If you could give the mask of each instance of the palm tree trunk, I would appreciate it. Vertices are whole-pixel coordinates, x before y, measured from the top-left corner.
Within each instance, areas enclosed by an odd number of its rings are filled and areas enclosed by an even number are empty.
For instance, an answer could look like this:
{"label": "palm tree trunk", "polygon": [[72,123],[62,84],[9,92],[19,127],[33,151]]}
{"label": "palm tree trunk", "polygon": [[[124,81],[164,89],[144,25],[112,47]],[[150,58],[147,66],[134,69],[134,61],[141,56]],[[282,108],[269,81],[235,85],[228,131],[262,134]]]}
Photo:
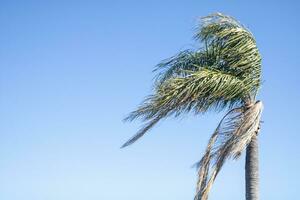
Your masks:
{"label": "palm tree trunk", "polygon": [[248,146],[246,152],[246,162],[245,169],[246,189],[246,200],[259,200],[259,168],[258,141],[258,137],[259,136],[255,135]]}

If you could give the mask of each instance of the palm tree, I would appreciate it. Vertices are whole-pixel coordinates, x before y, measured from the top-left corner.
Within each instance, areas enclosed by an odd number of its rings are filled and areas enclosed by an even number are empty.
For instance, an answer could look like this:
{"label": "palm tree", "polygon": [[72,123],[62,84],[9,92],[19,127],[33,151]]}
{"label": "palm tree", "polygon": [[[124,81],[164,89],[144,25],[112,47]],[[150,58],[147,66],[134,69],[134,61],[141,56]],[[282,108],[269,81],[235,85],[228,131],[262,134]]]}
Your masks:
{"label": "palm tree", "polygon": [[258,152],[257,135],[259,131],[262,108],[262,101],[256,101],[256,96],[261,83],[261,57],[252,33],[235,19],[217,12],[201,19],[201,24],[197,29],[194,39],[203,45],[197,49],[183,51],[172,57],[161,62],[154,71],[159,71],[154,84],[154,93],[146,98],[136,110],[130,113],[126,120],[140,119],[146,123],[142,129],[121,147],[125,147],[133,143],[141,137],[162,119],[172,115],[176,117],[182,114],[190,112],[201,114],[211,111],[227,111],[212,135],[202,159],[197,163],[198,169],[198,177],[195,200],[207,200],[208,194],[217,175],[226,160],[230,158],[237,159],[246,148],[246,200],[258,200]]}

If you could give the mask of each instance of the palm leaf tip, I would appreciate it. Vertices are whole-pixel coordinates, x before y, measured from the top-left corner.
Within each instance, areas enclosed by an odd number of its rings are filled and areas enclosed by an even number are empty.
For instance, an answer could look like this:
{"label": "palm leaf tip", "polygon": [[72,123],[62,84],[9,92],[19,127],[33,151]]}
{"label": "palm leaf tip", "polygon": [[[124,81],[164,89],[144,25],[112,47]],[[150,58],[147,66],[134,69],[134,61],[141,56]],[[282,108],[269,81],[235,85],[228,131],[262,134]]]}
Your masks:
{"label": "palm leaf tip", "polygon": [[156,117],[156,118],[150,121],[143,127],[133,136],[126,142],[120,147],[123,148],[124,148],[134,143],[147,133],[154,125],[158,123],[158,121],[162,118],[160,117]]}

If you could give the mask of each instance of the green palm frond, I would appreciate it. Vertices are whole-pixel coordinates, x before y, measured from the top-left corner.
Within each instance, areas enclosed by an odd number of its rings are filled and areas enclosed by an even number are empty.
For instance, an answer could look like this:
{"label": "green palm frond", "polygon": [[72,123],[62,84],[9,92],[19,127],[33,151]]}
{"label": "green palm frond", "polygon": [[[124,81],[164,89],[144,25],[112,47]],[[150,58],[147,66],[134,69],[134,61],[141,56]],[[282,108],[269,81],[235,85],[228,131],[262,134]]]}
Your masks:
{"label": "green palm frond", "polygon": [[241,105],[245,96],[246,98],[253,89],[251,80],[241,80],[232,75],[216,69],[203,68],[195,72],[186,71],[187,76],[183,78],[173,78],[166,81],[157,88],[157,92],[146,99],[137,110],[131,113],[125,120],[133,120],[139,118],[148,123],[134,136],[121,147],[124,147],[130,145],[142,136],[160,120],[165,117],[173,114],[177,116],[185,112],[193,111],[196,114],[205,112],[210,109],[221,110],[226,107],[233,107],[236,105]]}
{"label": "green palm frond", "polygon": [[155,82],[154,93],[146,98],[138,108],[130,114],[125,120],[129,120],[140,119],[145,122],[145,126],[134,136],[127,142],[122,147],[128,146],[134,142],[142,136],[163,118],[173,115],[176,116],[192,111],[197,114],[206,112],[210,110],[215,110],[219,111],[224,109],[242,105],[246,102],[252,101],[255,97],[260,85],[260,72],[261,58],[254,39],[249,30],[244,27],[233,18],[218,13],[209,16],[202,19],[202,23],[195,35],[195,39],[205,44],[200,49],[183,51],[173,57],[164,61],[158,65],[155,71],[159,71]]}
{"label": "green palm frond", "polygon": [[206,66],[211,65],[207,62],[211,59],[212,59],[212,55],[207,56],[207,52],[201,51],[185,50],[170,58],[165,60],[158,64],[154,70],[154,72],[160,71],[159,72],[156,77],[156,85],[160,85],[161,84],[165,81],[171,78],[176,77],[182,77],[186,76],[186,71],[197,71],[199,68],[199,66]]}
{"label": "green palm frond", "polygon": [[196,193],[195,200],[207,200],[208,194],[217,175],[221,169],[226,159],[231,158],[238,158],[250,142],[253,136],[258,132],[260,124],[261,113],[263,108],[262,103],[259,101],[252,105],[247,108],[243,107],[233,109],[226,114],[219,124],[213,135],[212,135],[210,139],[204,155],[199,163],[198,180]]}
{"label": "green palm frond", "polygon": [[252,33],[235,19],[229,16],[224,15],[220,13],[216,13],[203,18],[202,17],[202,22],[195,36],[196,39],[201,41],[205,43],[208,49],[216,49],[213,51],[217,51],[219,56],[217,62],[222,63],[219,67],[224,70],[229,72],[244,79],[252,79],[254,83],[253,86],[257,89],[253,92],[254,97],[260,85],[261,71],[261,57],[257,47],[256,42]]}

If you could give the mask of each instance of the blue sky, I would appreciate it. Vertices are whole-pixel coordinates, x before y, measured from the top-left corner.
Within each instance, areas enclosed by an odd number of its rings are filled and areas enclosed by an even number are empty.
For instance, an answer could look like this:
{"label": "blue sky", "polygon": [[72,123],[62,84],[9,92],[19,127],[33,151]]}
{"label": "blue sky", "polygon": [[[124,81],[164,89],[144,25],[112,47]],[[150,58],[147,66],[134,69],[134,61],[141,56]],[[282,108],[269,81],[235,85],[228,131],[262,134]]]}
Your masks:
{"label": "blue sky", "polygon": [[[122,118],[139,104],[145,95],[150,94],[153,75],[152,69],[159,61],[193,45],[193,30],[197,23],[197,18],[217,11],[234,16],[251,29],[255,36],[263,58],[263,76],[264,82],[259,97],[265,104],[262,129],[260,136],[260,156],[261,198],[274,200],[293,199],[298,197],[300,160],[296,157],[300,155],[299,114],[299,85],[300,5],[298,1],[224,1],[193,0],[177,1],[132,1],[0,1],[0,139],[0,200],[114,200],[118,199],[143,200],[171,200],[193,199],[196,179],[196,170],[191,168],[192,164],[200,159],[210,135],[221,118],[221,114],[210,113],[204,116],[187,116],[180,119],[169,119],[162,122],[140,141],[126,149],[119,150],[120,145],[140,127],[141,123],[123,123]],[[239,200],[244,198],[244,158],[237,161],[229,161],[219,175],[212,191],[211,200],[223,199]]]}

